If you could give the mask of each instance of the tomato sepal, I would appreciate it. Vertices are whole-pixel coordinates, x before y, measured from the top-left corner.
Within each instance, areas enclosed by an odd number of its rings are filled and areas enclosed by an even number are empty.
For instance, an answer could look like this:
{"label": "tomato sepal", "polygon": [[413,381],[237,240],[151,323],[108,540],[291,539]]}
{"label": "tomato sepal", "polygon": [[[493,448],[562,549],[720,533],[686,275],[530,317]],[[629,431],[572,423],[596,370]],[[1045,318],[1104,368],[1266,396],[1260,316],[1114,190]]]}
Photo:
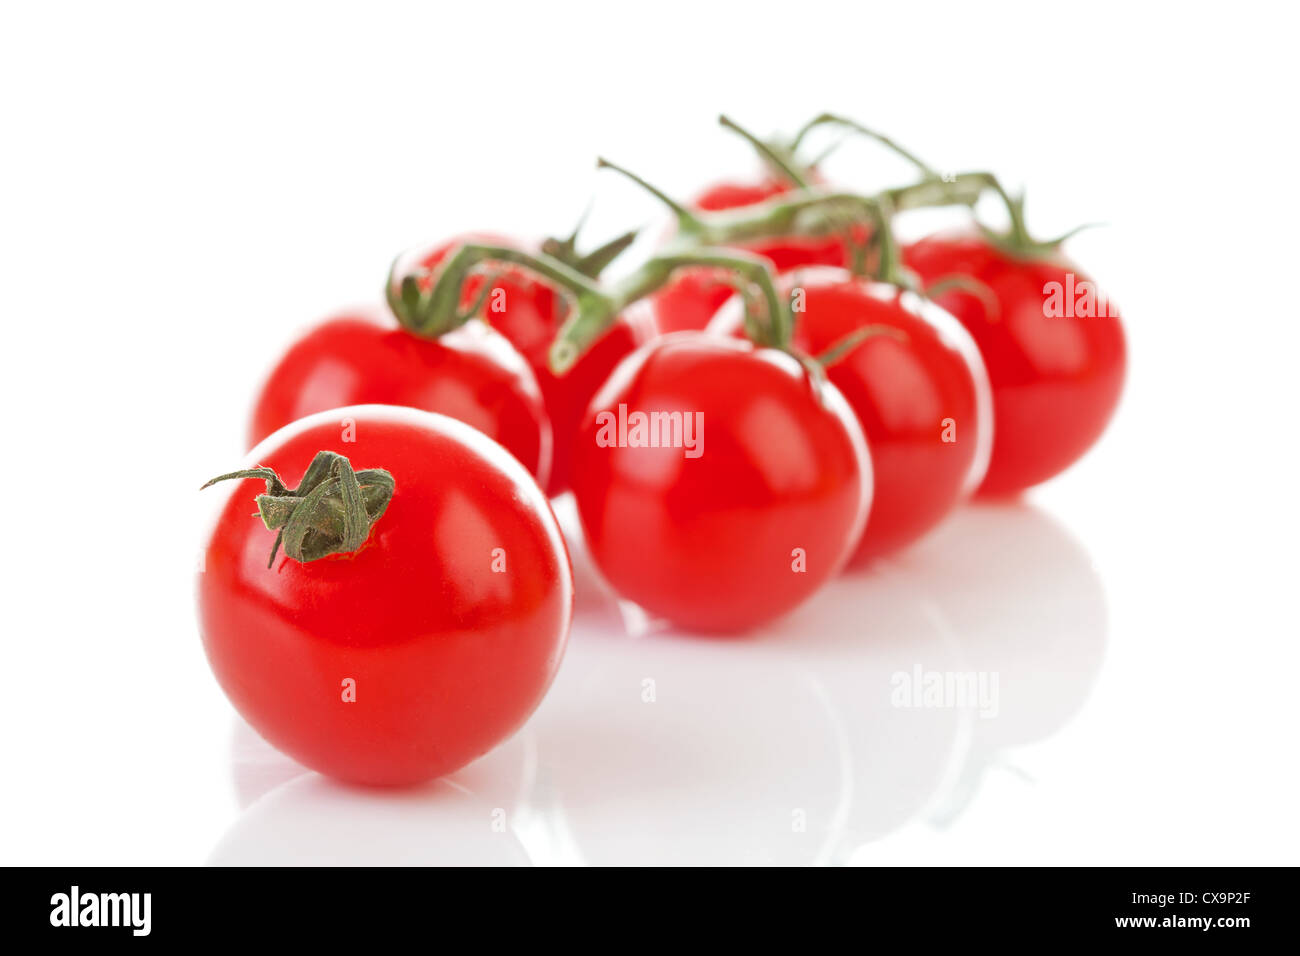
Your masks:
{"label": "tomato sepal", "polygon": [[225,480],[254,478],[266,481],[266,492],[256,497],[260,517],[267,529],[278,532],[267,564],[271,567],[281,547],[287,557],[304,564],[334,554],[354,552],[364,544],[373,526],[385,512],[395,490],[393,475],[380,467],[355,471],[346,456],[323,450],[316,454],[297,488],[289,488],[271,468],[261,467],[228,473],[209,480],[200,490]]}

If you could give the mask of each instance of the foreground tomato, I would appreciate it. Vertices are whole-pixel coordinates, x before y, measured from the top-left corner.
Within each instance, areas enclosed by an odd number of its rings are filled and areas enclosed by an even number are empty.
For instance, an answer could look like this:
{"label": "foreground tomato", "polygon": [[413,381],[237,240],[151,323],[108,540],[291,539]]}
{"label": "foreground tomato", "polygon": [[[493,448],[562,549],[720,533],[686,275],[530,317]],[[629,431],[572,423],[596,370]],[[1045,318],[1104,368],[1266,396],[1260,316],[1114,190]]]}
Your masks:
{"label": "foreground tomato", "polygon": [[[341,531],[348,510],[343,467],[337,460],[313,498],[281,494],[258,478],[232,479],[206,550],[197,593],[204,646],[218,680],[238,711],[271,744],[313,769],[344,780],[375,785],[409,784],[452,772],[490,749],[514,732],[536,708],[556,672],[569,628],[573,602],[572,573],[558,527],[541,490],[518,462],[474,429],[443,416],[391,406],[356,406],[313,415],[273,434],[249,455],[289,485],[302,479],[321,451],[336,451],[356,469],[366,514],[350,551]],[[252,512],[255,499],[268,524],[280,526],[284,544],[268,568],[267,555],[282,542]],[[297,519],[286,517],[295,506],[308,508]],[[383,507],[384,482],[391,483],[391,497]],[[355,424],[350,434],[339,427],[345,419]]]}
{"label": "foreground tomato", "polygon": [[[550,286],[522,268],[506,267],[496,271],[491,288],[484,299],[484,318],[524,355],[532,369],[542,393],[551,424],[554,451],[550,479],[542,483],[550,495],[557,495],[568,489],[571,479],[573,438],[592,397],[618,363],[655,334],[653,323],[642,306],[619,318],[564,376],[557,376],[548,368],[548,350],[563,319],[563,300]],[[518,247],[517,243],[491,235],[468,234],[438,247],[424,257],[419,265],[431,270],[459,245],[472,241]],[[484,278],[475,277],[462,288],[466,305],[484,295]]]}
{"label": "foreground tomato", "polygon": [[[663,332],[703,329],[734,292],[733,287],[708,270],[685,270],[668,285],[657,293],[653,299],[657,326]],[[806,266],[846,266],[849,260],[844,240],[839,236],[782,236],[736,244],[740,248],[766,257],[778,272]],[[752,183],[725,182],[706,189],[692,204],[693,209],[706,212],[718,212],[754,205],[790,192],[792,187],[784,180],[768,177]]]}
{"label": "foreground tomato", "polygon": [[319,411],[357,404],[401,405],[439,413],[466,422],[506,447],[544,486],[550,477],[552,456],[551,428],[539,387],[527,363],[505,338],[474,321],[432,340],[406,332],[376,310],[361,310],[320,323],[290,348],[270,374],[255,403],[249,432],[250,446],[294,420]]}
{"label": "foreground tomato", "polygon": [[[1126,370],[1126,346],[1121,324],[1086,278],[1062,260],[1019,258],[1002,251],[982,236],[931,237],[904,249],[903,262],[928,283],[955,275],[969,276],[988,286],[997,302],[996,314],[969,291],[953,289],[936,297],[936,301],[960,320],[980,347],[992,387],[995,421],[992,457],[979,493],[987,495],[1011,495],[1058,474],[1083,455],[1102,433],[1118,403]],[[1061,309],[1053,310],[1052,291],[1062,292]]]}
{"label": "foreground tomato", "polygon": [[577,440],[573,488],[593,561],[620,594],[685,629],[737,633],[793,609],[839,569],[855,545],[871,499],[871,468],[862,434],[847,403],[832,385],[817,386],[799,363],[786,353],[702,333],[682,332],[647,345],[622,363],[593,401]]}
{"label": "foreground tomato", "polygon": [[805,309],[796,319],[794,342],[807,353],[820,356],[866,328],[898,333],[871,335],[830,365],[826,374],[849,401],[867,437],[875,473],[875,494],[867,526],[854,554],[856,564],[907,546],[932,528],[978,486],[987,465],[992,438],[992,410],[987,378],[973,340],[955,320],[932,303],[892,285],[851,277],[846,271],[828,269],[799,272],[784,281],[785,293],[802,288]]}

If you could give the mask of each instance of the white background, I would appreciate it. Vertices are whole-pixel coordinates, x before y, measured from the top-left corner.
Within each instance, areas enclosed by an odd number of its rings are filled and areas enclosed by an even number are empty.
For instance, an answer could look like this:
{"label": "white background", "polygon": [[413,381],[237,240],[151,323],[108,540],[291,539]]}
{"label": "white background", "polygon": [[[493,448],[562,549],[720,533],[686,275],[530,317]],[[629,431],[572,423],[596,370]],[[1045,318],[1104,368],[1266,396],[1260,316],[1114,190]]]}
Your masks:
{"label": "white background", "polygon": [[[851,861],[865,863],[1294,863],[1297,854],[1296,374],[1300,329],[1296,292],[1295,26],[1293,7],[1107,4],[692,4],[276,5],[9,5],[0,16],[0,265],[4,418],[0,862],[59,864],[339,861]],[[202,480],[239,460],[250,396],[277,351],[301,328],[343,305],[375,299],[391,257],[406,246],[476,227],[529,237],[566,230],[594,194],[593,239],[658,215],[629,185],[593,172],[598,153],[633,166],[678,195],[754,167],[746,145],[713,125],[721,110],[767,135],[827,108],[884,129],[942,168],[989,168],[1030,187],[1029,222],[1044,236],[1086,220],[1110,223],[1071,242],[1070,251],[1122,306],[1131,340],[1130,380],[1120,413],[1101,445],[1074,469],[1010,510],[972,509],[876,574],[845,579],[746,647],[623,632],[620,613],[579,562],[580,620],[557,686],[523,734],[452,782],[386,797],[337,788],[279,758],[242,728],[206,668],[191,608]],[[931,669],[997,670],[1002,679],[999,717],[875,706],[887,675],[916,661]],[[901,179],[905,170],[866,145],[840,151],[828,172],[865,190]],[[657,680],[658,703],[640,702],[643,678]],[[505,835],[487,825],[496,807],[510,820]]]}

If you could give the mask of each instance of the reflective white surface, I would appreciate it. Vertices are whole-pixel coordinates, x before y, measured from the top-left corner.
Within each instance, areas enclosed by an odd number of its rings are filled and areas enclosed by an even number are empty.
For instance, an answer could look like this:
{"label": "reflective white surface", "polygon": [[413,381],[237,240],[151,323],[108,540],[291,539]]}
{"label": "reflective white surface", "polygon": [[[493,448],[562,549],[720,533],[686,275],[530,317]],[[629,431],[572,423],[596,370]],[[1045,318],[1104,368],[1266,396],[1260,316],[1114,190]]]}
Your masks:
{"label": "reflective white surface", "polygon": [[[965,510],[906,560],[839,578],[806,607],[747,639],[707,639],[672,633],[622,606],[597,581],[581,548],[574,548],[580,600],[576,630],[559,678],[537,715],[513,741],[455,777],[412,793],[373,792],[332,784],[280,757],[241,723],[235,726],[231,774],[243,811],[211,855],[214,863],[532,862],[536,864],[845,863],[909,824],[952,827],[1012,750],[1057,734],[1084,707],[1103,661],[1107,613],[1100,583],[1081,547],[1040,510],[1019,505]],[[987,675],[985,698],[906,707],[895,698],[900,676],[926,673]],[[574,527],[569,502],[560,502],[566,525]]]}
{"label": "reflective white surface", "polygon": [[[637,21],[634,62],[606,3],[577,11],[498,0],[486,35],[480,7],[418,4],[345,15],[306,5],[239,5],[244,17],[173,4],[6,5],[0,13],[0,118],[0,297],[5,516],[0,562],[0,864],[162,864],[253,861],[706,862],[1209,864],[1300,863],[1296,818],[1300,567],[1295,420],[1300,323],[1292,293],[1300,197],[1287,176],[1300,163],[1289,96],[1298,84],[1291,7],[1235,4],[1232,13],[1097,1],[1077,10],[1042,3],[802,4],[798,9],[662,3],[663,15]],[[393,254],[470,229],[530,237],[565,233],[594,194],[590,243],[648,223],[632,261],[663,235],[663,210],[629,184],[592,169],[603,153],[679,195],[756,168],[748,146],[714,125],[723,109],[764,136],[831,109],[883,130],[944,170],[995,168],[1009,186],[1028,185],[1030,227],[1045,237],[1093,220],[1111,224],[1073,237],[1066,248],[1122,307],[1131,343],[1131,372],[1118,416],[1096,450],[1014,510],[967,510],[876,572],[839,580],[790,618],[745,642],[700,641],[642,627],[580,569],[576,632],[553,692],[517,738],[451,780],[401,795],[348,790],[301,771],[243,729],[207,669],[193,616],[203,480],[241,461],[248,404],[275,356],[303,327],[352,303],[377,302]],[[998,675],[996,709],[893,707],[891,680],[918,667],[925,673]],[[868,143],[847,142],[824,164],[827,177],[863,191],[904,182],[912,172]],[[898,224],[910,236],[953,222],[921,213]],[[438,36],[486,37],[480,43],[429,44]]]}

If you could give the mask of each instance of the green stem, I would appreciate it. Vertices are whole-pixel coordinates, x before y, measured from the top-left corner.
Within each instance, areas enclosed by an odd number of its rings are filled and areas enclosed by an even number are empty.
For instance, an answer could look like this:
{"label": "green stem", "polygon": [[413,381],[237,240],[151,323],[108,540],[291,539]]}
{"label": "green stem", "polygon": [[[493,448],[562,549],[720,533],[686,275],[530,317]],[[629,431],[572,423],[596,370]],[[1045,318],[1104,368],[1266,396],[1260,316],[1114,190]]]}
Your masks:
{"label": "green stem", "polygon": [[746,323],[756,344],[788,350],[793,330],[793,319],[788,302],[784,302],[777,291],[768,261],[760,256],[738,250],[706,248],[666,252],[647,261],[641,268],[614,287],[602,301],[589,300],[569,315],[552,345],[549,357],[550,368],[557,374],[563,374],[604,331],[617,315],[630,304],[651,294],[669,283],[679,269],[702,268],[725,271],[739,278],[738,289],[748,302],[756,298],[762,303],[762,319]]}
{"label": "green stem", "polygon": [[581,273],[589,278],[596,278],[617,258],[635,242],[639,234],[638,228],[631,230],[586,253],[579,253],[577,247],[578,237],[590,211],[588,208],[571,234],[565,238],[549,237],[541,243],[541,252]]}
{"label": "green stem", "polygon": [[845,214],[874,219],[873,205],[884,204],[894,212],[935,205],[973,205],[988,185],[986,173],[963,173],[946,180],[939,177],[928,178],[906,186],[887,190],[874,197],[816,187],[801,188],[795,195],[780,195],[761,203],[724,211],[692,211],[641,176],[601,158],[598,167],[613,169],[644,189],[666,206],[678,220],[678,235],[670,245],[683,247],[724,245],[781,235],[801,234],[824,235],[843,229]]}
{"label": "green stem", "polygon": [[1007,191],[994,174],[986,172],[978,175],[986,187],[997,194],[1005,206],[1008,214],[1009,228],[1005,234],[999,234],[981,225],[981,229],[986,237],[1001,249],[1014,257],[1031,260],[1052,258],[1058,254],[1060,245],[1067,239],[1084,229],[1091,228],[1097,224],[1085,224],[1074,228],[1061,235],[1049,240],[1037,240],[1028,229],[1025,213],[1025,196],[1023,192],[1014,196]]}
{"label": "green stem", "polygon": [[912,283],[903,268],[897,242],[893,234],[892,225],[893,210],[882,202],[875,207],[876,220],[872,238],[878,250],[879,256],[875,279],[903,288],[910,288]]}
{"label": "green stem", "polygon": [[956,289],[969,293],[978,299],[983,307],[988,320],[996,322],[1000,320],[1000,307],[996,295],[988,285],[973,277],[963,274],[956,273],[939,277],[920,290],[921,294],[929,299],[935,299],[946,292]]}
{"label": "green stem", "polygon": [[1012,197],[993,173],[985,173],[984,178],[987,186],[997,193],[1007,209],[1010,226],[1009,239],[1014,246],[1021,247],[1027,247],[1034,244],[1028,231],[1024,215],[1024,195]]}
{"label": "green stem", "polygon": [[391,270],[387,289],[389,305],[403,326],[419,335],[435,337],[461,325],[474,315],[474,310],[461,311],[462,288],[472,271],[485,263],[505,263],[526,268],[554,285],[575,301],[608,299],[596,282],[570,266],[543,254],[534,255],[511,247],[477,243],[468,243],[458,247],[438,265],[435,271],[436,278],[431,287],[423,288],[420,280],[428,276],[404,271],[408,257],[398,257]]}
{"label": "green stem", "polygon": [[880,250],[878,279],[907,286],[888,221],[896,211],[922,206],[959,203],[972,204],[987,185],[986,174],[964,174],[947,181],[931,179],[870,196],[812,188],[751,206],[720,212],[693,212],[635,174],[603,159],[598,165],[622,173],[664,203],[679,220],[679,234],[662,252],[610,290],[575,268],[544,254],[535,255],[505,246],[469,242],[457,248],[431,273],[407,270],[408,257],[399,257],[390,273],[387,301],[403,326],[419,335],[436,336],[469,320],[474,310],[462,311],[463,286],[475,269],[486,263],[509,264],[527,269],[556,286],[567,297],[570,308],[549,353],[549,365],[557,375],[567,371],[628,305],[664,286],[678,269],[694,267],[724,270],[738,277],[746,300],[762,302],[763,322],[748,323],[756,343],[788,349],[793,323],[788,304],[780,301],[766,259],[740,250],[714,248],[781,235],[824,235],[845,231],[846,223],[871,222],[874,226],[873,241]]}
{"label": "green stem", "polygon": [[697,215],[686,207],[637,174],[604,158],[597,158],[597,169],[610,169],[629,179],[657,199],[668,208],[677,219],[679,230],[685,233],[695,233],[700,225]]}
{"label": "green stem", "polygon": [[695,238],[707,245],[721,245],[783,235],[825,235],[842,229],[844,213],[868,220],[876,219],[875,209],[883,207],[895,212],[936,205],[973,205],[985,187],[984,173],[956,175],[951,181],[929,180],[884,191],[874,196],[816,188],[807,189],[794,196],[779,196],[762,203],[731,210],[695,214],[698,224]]}
{"label": "green stem", "polygon": [[745,139],[773,166],[795,186],[801,188],[807,188],[811,185],[803,172],[797,169],[790,157],[784,156],[776,149],[733,121],[725,115],[721,115],[718,120],[720,125],[737,133]]}
{"label": "green stem", "polygon": [[986,180],[987,174],[983,172],[965,172],[945,178],[924,179],[910,185],[885,190],[879,195],[889,201],[896,211],[947,205],[974,205],[987,186]]}
{"label": "green stem", "polygon": [[709,268],[733,273],[758,293],[767,322],[760,344],[783,349],[788,347],[793,330],[793,321],[788,303],[783,301],[776,290],[770,263],[764,257],[741,250],[700,248],[688,251],[667,252],[649,260],[641,270],[629,277],[614,290],[614,297],[621,309],[667,284],[678,270],[685,268]]}
{"label": "green stem", "polygon": [[[845,231],[846,223],[869,222],[873,225],[873,240],[881,254],[876,278],[903,286],[908,284],[900,263],[898,249],[890,227],[890,220],[899,207],[896,202],[906,207],[911,200],[907,188],[874,196],[863,196],[851,193],[804,190],[794,198],[780,197],[758,205],[730,211],[698,214],[701,237],[711,245],[725,245],[777,235],[821,235]],[[677,243],[672,252],[684,251],[685,243]]]}
{"label": "green stem", "polygon": [[881,336],[888,337],[903,342],[908,341],[908,336],[903,331],[887,325],[869,325],[857,329],[840,338],[813,360],[824,369],[828,369],[844,359],[863,342],[870,338]]}
{"label": "green stem", "polygon": [[864,126],[853,120],[832,113],[823,113],[809,121],[798,131],[789,148],[792,153],[796,152],[807,134],[819,126],[830,125],[840,126],[875,140],[913,165],[927,178],[939,178],[940,174],[917,156],[885,135]]}

